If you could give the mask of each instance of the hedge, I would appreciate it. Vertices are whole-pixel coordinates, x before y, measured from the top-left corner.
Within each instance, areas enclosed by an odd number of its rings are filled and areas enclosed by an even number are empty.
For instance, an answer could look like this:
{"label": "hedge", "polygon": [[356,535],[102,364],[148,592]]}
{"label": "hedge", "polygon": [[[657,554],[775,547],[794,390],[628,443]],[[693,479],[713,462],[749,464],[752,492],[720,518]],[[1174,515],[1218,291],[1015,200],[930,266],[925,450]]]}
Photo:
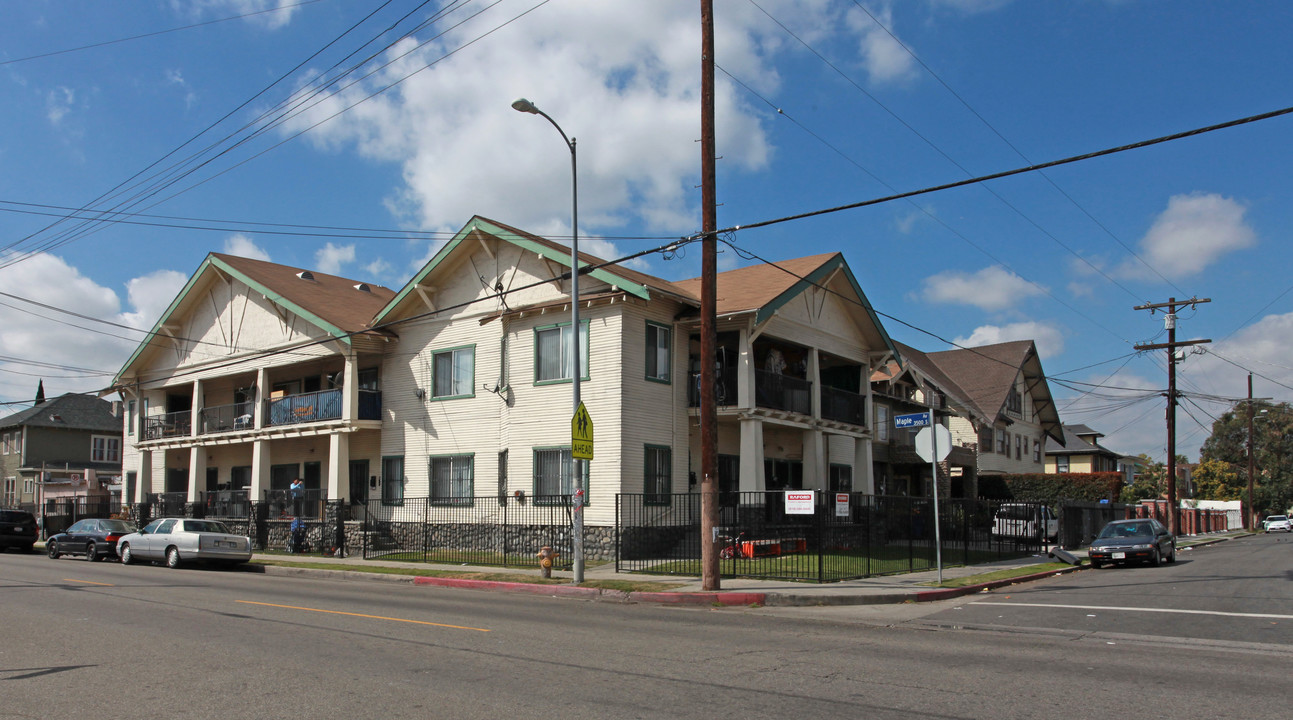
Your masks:
{"label": "hedge", "polygon": [[1001,500],[1013,500],[1045,503],[1051,506],[1057,506],[1063,501],[1083,501],[1098,502],[1102,500],[1117,502],[1124,482],[1124,474],[1117,472],[1099,472],[1095,473],[1063,473],[1053,474],[1039,473],[980,476],[979,481],[979,493],[982,498]]}

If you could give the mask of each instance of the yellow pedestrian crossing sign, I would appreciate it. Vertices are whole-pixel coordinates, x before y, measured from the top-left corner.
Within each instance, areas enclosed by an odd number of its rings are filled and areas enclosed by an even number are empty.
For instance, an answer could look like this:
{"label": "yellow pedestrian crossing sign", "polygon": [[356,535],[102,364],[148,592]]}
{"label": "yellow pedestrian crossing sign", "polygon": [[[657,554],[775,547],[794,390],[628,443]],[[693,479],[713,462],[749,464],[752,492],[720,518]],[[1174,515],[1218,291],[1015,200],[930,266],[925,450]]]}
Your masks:
{"label": "yellow pedestrian crossing sign", "polygon": [[578,406],[572,419],[571,428],[572,441],[571,448],[571,456],[575,459],[593,460],[594,446],[594,426],[585,406],[582,401]]}

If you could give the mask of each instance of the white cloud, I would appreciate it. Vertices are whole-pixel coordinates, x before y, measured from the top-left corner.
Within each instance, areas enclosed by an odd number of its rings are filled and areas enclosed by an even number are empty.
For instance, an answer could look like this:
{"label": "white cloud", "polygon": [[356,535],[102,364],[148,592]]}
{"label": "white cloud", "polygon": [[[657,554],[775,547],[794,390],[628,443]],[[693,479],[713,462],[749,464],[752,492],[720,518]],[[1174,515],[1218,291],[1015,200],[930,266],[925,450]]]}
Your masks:
{"label": "white cloud", "polygon": [[197,97],[196,93],[192,91],[191,87],[184,78],[182,72],[177,69],[168,69],[163,72],[167,84],[177,86],[184,91],[184,100],[186,108],[190,108],[195,104]]}
{"label": "white cloud", "polygon": [[354,262],[356,256],[354,244],[343,246],[337,246],[329,242],[315,253],[315,261],[316,269],[326,274],[335,275],[340,275],[343,266]]}
{"label": "white cloud", "polygon": [[977,328],[967,337],[957,338],[953,341],[961,347],[973,347],[1020,340],[1033,340],[1042,359],[1056,356],[1063,352],[1064,338],[1060,329],[1040,322],[1029,321],[998,326],[994,325],[985,325]]}
{"label": "white cloud", "polygon": [[974,14],[993,11],[1010,4],[1011,0],[934,0],[934,4],[944,6],[966,14]]}
{"label": "white cloud", "polygon": [[[261,13],[248,17],[245,21],[273,30],[289,25],[292,17],[300,8],[300,0],[172,0],[172,7],[178,12],[182,12],[191,16],[214,17],[227,17],[233,15],[247,15],[253,13]],[[278,9],[274,12],[263,12],[263,11]]]}
{"label": "white cloud", "polygon": [[58,86],[46,93],[46,116],[52,125],[59,125],[67,114],[71,112],[76,101],[75,91],[65,86]]}
{"label": "white cloud", "polygon": [[393,268],[391,264],[382,258],[378,258],[362,266],[362,268],[366,276],[375,280],[385,277]]}
{"label": "white cloud", "polygon": [[270,254],[261,248],[250,238],[240,233],[226,239],[223,249],[224,253],[241,257],[265,261],[270,261]]}
{"label": "white cloud", "polygon": [[[1173,196],[1140,243],[1140,256],[1152,267],[1168,279],[1179,279],[1197,275],[1226,254],[1252,246],[1256,241],[1256,234],[1244,221],[1246,208],[1235,200],[1215,194],[1194,193]],[[1131,258],[1119,270],[1120,276],[1141,279],[1155,277],[1143,264]]]}
{"label": "white cloud", "polygon": [[126,283],[128,302],[136,311],[123,314],[122,318],[125,323],[141,329],[151,329],[156,322],[188,281],[188,276],[177,271],[169,270],[158,270],[150,274],[132,279]]}
{"label": "white cloud", "polygon": [[1041,288],[1000,266],[991,266],[973,273],[947,271],[928,277],[923,282],[923,297],[930,302],[965,304],[974,306],[986,311],[1000,311],[1017,305],[1031,297],[1045,293]]}
{"label": "white cloud", "polygon": [[[360,100],[377,88],[409,78],[316,128],[305,137],[320,147],[401,165],[404,184],[388,198],[388,205],[411,226],[433,231],[455,231],[476,213],[535,231],[569,236],[570,151],[544,118],[516,113],[509,105],[518,97],[529,97],[577,141],[580,227],[592,236],[635,220],[664,233],[688,232],[698,228],[698,65],[699,29],[693,6],[677,3],[639,3],[627,23],[622,5],[598,0],[569,0],[548,5],[453,55],[444,55],[508,20],[509,6],[500,5],[419,50],[407,42],[385,59],[411,52],[363,83],[330,97],[283,128],[294,133]],[[740,4],[728,8],[717,31],[724,69],[762,92],[774,93],[780,81],[771,55],[787,50],[784,33],[757,9]],[[760,118],[742,90],[720,76],[716,94],[718,153],[729,171],[765,168],[772,152]],[[779,9],[778,15],[807,27],[830,27],[826,0],[796,0]],[[602,251],[609,256],[624,254],[610,247]],[[429,243],[424,258],[436,249]]]}
{"label": "white cloud", "polygon": [[847,15],[848,26],[859,34],[859,51],[864,66],[872,83],[893,83],[909,81],[918,75],[916,62],[891,32],[894,27],[891,11],[887,8],[881,12],[875,13],[876,19],[858,9],[851,9]]}

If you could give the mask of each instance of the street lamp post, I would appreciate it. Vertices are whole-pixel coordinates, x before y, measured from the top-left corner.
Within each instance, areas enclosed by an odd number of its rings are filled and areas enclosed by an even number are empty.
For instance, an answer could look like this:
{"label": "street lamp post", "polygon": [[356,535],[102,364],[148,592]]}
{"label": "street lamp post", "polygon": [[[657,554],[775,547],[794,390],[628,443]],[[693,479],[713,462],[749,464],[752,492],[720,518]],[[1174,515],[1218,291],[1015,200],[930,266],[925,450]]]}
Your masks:
{"label": "street lamp post", "polygon": [[[557,122],[527,99],[521,98],[514,101],[511,106],[519,112],[539,115],[548,121],[559,133],[570,151],[571,161],[572,191],[571,288],[571,349],[570,356],[572,360],[572,413],[577,412],[581,403],[580,390],[580,342],[577,184],[577,164],[576,139],[567,136]],[[584,579],[583,524],[583,501],[584,497],[582,461],[572,457],[572,472],[574,476],[575,500],[573,523],[574,583],[582,583]]]}

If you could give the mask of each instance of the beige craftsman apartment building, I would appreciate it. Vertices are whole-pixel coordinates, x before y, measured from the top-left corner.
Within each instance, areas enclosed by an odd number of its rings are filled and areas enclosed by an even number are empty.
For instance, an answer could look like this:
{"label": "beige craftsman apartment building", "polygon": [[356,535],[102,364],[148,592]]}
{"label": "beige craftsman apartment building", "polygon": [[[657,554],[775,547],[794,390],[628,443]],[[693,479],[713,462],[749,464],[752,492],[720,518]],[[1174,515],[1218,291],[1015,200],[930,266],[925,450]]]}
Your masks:
{"label": "beige craftsman apartment building", "polygon": [[[301,476],[309,491],[334,501],[399,503],[408,496],[461,504],[474,497],[520,494],[538,498],[571,492],[571,339],[568,247],[477,216],[398,291],[288,266],[218,254],[208,256],[114,380],[127,412],[123,462],[127,498],[139,502],[152,493],[182,494],[192,504],[226,490],[245,491],[257,502]],[[899,355],[839,252],[719,273],[717,381],[719,481],[724,490],[818,489],[875,492],[871,373]],[[581,254],[581,394],[595,425],[595,457],[588,465],[588,523],[614,525],[616,493],[646,493],[658,502],[698,488],[699,280],[670,282]]]}

